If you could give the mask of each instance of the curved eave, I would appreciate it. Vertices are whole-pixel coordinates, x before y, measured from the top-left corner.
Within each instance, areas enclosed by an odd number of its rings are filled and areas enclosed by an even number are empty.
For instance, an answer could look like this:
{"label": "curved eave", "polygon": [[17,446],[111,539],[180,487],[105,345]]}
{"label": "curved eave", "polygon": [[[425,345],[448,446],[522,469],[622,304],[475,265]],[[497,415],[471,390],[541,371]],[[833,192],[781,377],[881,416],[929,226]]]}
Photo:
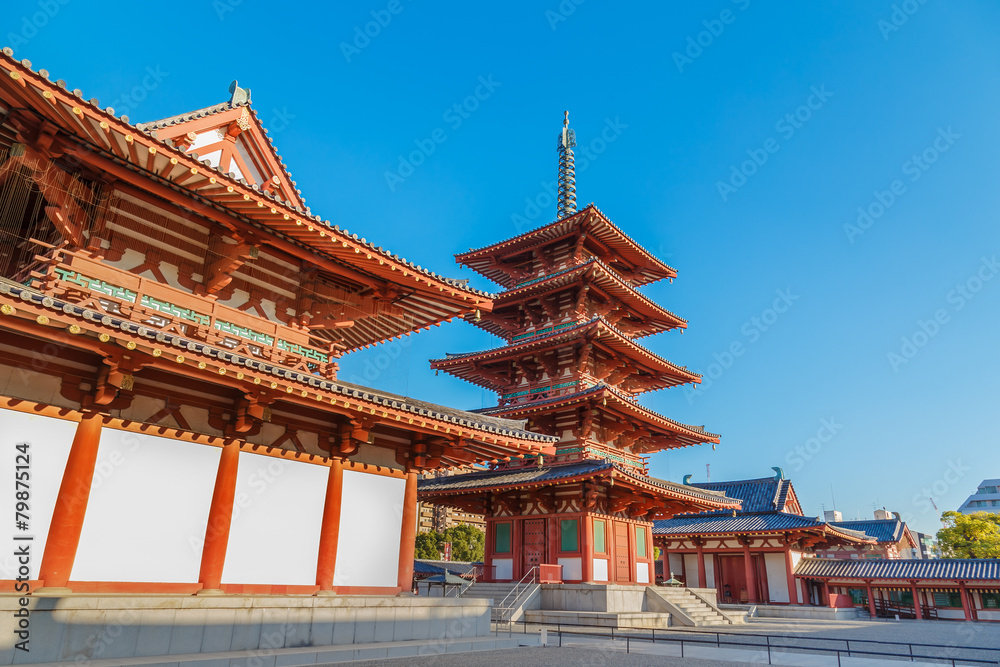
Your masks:
{"label": "curved eave", "polygon": [[[589,279],[595,285],[607,291],[638,316],[648,318],[649,323],[634,336],[639,338],[666,331],[686,328],[689,322],[651,300],[618,277],[613,270],[598,259],[592,259],[586,262],[565,269],[522,286],[493,295],[493,310],[499,310],[541,293],[568,287],[583,279]],[[510,334],[497,326],[484,319],[478,322],[467,316],[473,324],[505,339],[509,339]]]}
{"label": "curved eave", "polygon": [[475,367],[475,363],[515,359],[532,352],[562,342],[569,342],[595,332],[593,340],[598,340],[610,351],[616,351],[630,358],[638,359],[647,367],[643,369],[660,376],[661,381],[646,391],[652,391],[701,381],[701,376],[675,364],[639,345],[599,317],[569,328],[528,340],[479,352],[454,355],[441,359],[432,359],[429,364],[433,370],[442,370],[479,386],[499,393],[508,387],[491,383]]}
{"label": "curved eave", "polygon": [[586,233],[591,234],[607,247],[617,252],[630,263],[640,267],[639,271],[640,277],[631,284],[638,286],[649,284],[665,278],[677,277],[677,271],[652,254],[626,234],[592,203],[575,213],[533,230],[488,246],[455,255],[456,261],[500,285],[510,285],[509,274],[497,266],[494,257],[498,254],[522,253],[535,245],[563,236],[571,227],[580,227]]}
{"label": "curved eave", "polygon": [[225,174],[168,143],[160,141],[121,118],[99,108],[97,99],[83,100],[81,91],[70,91],[48,80],[47,71],[34,72],[29,61],[16,62],[9,47],[0,56],[0,91],[12,106],[35,110],[43,119],[71,134],[79,144],[81,159],[94,162],[97,169],[114,168],[120,176],[122,167],[140,177],[191,197],[206,208],[198,214],[223,214],[251,224],[320,258],[402,287],[403,295],[396,304],[407,310],[407,316],[369,325],[368,333],[347,338],[347,352],[433,326],[452,318],[491,308],[490,295],[420,267],[304,209],[277,198],[229,174]]}
{"label": "curved eave", "polygon": [[132,342],[134,352],[148,357],[172,359],[179,371],[213,373],[233,379],[248,392],[259,391],[260,386],[268,386],[280,396],[307,401],[319,407],[324,403],[354,408],[363,413],[381,417],[387,427],[405,428],[410,425],[468,438],[484,446],[483,461],[518,453],[553,453],[555,437],[522,430],[500,421],[484,422],[479,415],[457,411],[444,412],[442,407],[320,377],[241,354],[65,301],[5,280],[0,280],[0,302],[4,306],[0,327],[10,320],[22,322],[20,326],[43,338],[69,330],[74,335],[69,341],[80,341],[80,348],[93,347],[100,342],[121,350]]}
{"label": "curved eave", "polygon": [[[473,473],[438,479],[443,481],[442,488],[433,488],[433,484],[422,484],[418,488],[418,497],[422,500],[462,496],[471,497],[507,489],[533,489],[580,482],[597,478],[606,478],[617,486],[627,486],[662,498],[666,501],[683,502],[695,511],[739,509],[740,501],[718,494],[709,494],[694,488],[633,474],[614,463],[604,462],[589,470],[563,477],[493,483],[489,480],[495,474],[487,473]],[[462,477],[474,478],[481,477],[484,483],[474,486],[444,486]],[[511,474],[518,474],[516,469]]]}
{"label": "curved eave", "polygon": [[487,414],[494,414],[520,418],[529,418],[533,414],[541,412],[550,412],[558,408],[570,406],[584,402],[601,400],[606,398],[622,411],[675,436],[682,442],[684,447],[710,443],[719,443],[721,436],[703,430],[696,427],[672,420],[625,398],[606,385],[598,384],[583,391],[573,394],[535,402],[515,404],[486,409],[478,411]]}

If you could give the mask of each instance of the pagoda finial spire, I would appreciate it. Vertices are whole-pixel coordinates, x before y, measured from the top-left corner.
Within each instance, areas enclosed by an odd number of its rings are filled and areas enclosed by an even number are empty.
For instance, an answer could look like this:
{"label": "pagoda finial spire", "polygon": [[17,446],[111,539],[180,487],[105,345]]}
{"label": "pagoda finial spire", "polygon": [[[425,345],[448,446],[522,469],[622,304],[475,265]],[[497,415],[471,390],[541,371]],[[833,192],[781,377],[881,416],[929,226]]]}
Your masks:
{"label": "pagoda finial spire", "polygon": [[575,171],[573,149],[576,145],[575,132],[569,128],[568,117],[569,112],[565,110],[563,127],[558,138],[559,171],[558,182],[558,219],[564,218],[576,212]]}

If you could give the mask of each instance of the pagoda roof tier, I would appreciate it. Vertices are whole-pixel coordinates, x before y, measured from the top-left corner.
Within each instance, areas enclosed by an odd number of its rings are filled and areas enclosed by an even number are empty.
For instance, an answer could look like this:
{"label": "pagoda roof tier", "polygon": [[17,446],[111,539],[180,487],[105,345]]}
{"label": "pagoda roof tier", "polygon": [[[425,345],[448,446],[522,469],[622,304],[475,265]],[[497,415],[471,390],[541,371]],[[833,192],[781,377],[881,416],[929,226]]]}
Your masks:
{"label": "pagoda roof tier", "polygon": [[702,426],[688,425],[668,418],[640,405],[609,386],[602,383],[574,393],[535,401],[479,409],[474,412],[519,419],[529,419],[537,415],[543,415],[588,405],[598,407],[603,413],[612,415],[622,424],[628,424],[631,430],[625,433],[634,440],[632,454],[646,454],[663,450],[719,442],[721,436],[709,432]]}
{"label": "pagoda roof tier", "polygon": [[587,364],[588,359],[583,357],[584,351],[590,359],[599,350],[614,362],[606,370],[621,377],[615,384],[635,384],[638,393],[700,381],[701,376],[666,360],[634,342],[598,316],[582,324],[573,323],[556,327],[555,331],[509,345],[484,351],[461,354],[449,354],[446,358],[431,360],[431,368],[445,371],[464,380],[499,393],[512,389],[515,385],[516,361],[530,355],[544,354],[566,348],[578,340],[576,360],[578,364]]}
{"label": "pagoda roof tier", "polygon": [[511,341],[515,335],[530,335],[519,322],[519,317],[504,313],[534,300],[541,302],[543,312],[546,306],[545,300],[553,293],[563,292],[571,288],[587,289],[586,299],[593,301],[596,294],[602,296],[605,301],[598,313],[624,334],[630,337],[641,337],[674,329],[687,327],[687,321],[657,304],[625,282],[611,269],[598,259],[594,258],[589,261],[532,281],[494,296],[492,312],[488,315],[481,313],[478,320],[471,314],[465,318],[480,328]]}
{"label": "pagoda roof tier", "polygon": [[[132,124],[126,116],[116,117],[112,108],[102,109],[96,99],[85,100],[80,90],[68,90],[63,81],[51,82],[47,70],[33,71],[29,60],[15,61],[12,50],[6,47],[0,56],[0,137],[5,143],[29,141],[31,149],[76,161],[164,200],[181,202],[184,208],[246,238],[255,238],[340,279],[353,281],[353,288],[387,285],[393,311],[351,326],[349,321],[334,331],[347,352],[429,327],[476,310],[487,311],[492,307],[489,294],[469,287],[462,281],[446,278],[410,262],[313,213],[304,206],[283,163],[266,136],[249,102],[222,104],[150,124]],[[214,166],[211,159],[201,157],[168,131],[176,125],[201,122],[227,123],[231,114],[237,127],[248,125],[248,141],[253,138],[262,164],[274,169],[271,178],[261,182]]]}
{"label": "pagoda roof tier", "polygon": [[335,414],[343,414],[356,421],[362,431],[390,436],[398,430],[423,433],[429,448],[441,448],[438,465],[457,466],[505,459],[524,454],[553,453],[557,438],[525,430],[527,421],[459,410],[323,377],[218,346],[169,330],[50,296],[0,277],[0,329],[23,333],[56,341],[63,347],[88,351],[114,358],[126,349],[139,367],[152,366],[192,378],[224,384],[252,395],[265,395]]}
{"label": "pagoda roof tier", "polygon": [[734,510],[740,508],[740,502],[725,495],[643,475],[635,470],[604,460],[589,460],[580,462],[477,472],[418,480],[418,499],[437,504],[467,506],[486,495],[517,489],[548,488],[557,485],[602,480],[613,483],[613,487],[647,494],[663,503],[660,507],[674,507],[682,511]]}
{"label": "pagoda roof tier", "polygon": [[[508,289],[519,282],[526,271],[522,268],[527,261],[544,270],[544,263],[536,258],[533,251],[537,248],[554,244],[564,240],[568,241],[566,256],[580,256],[580,242],[588,255],[601,258],[631,285],[642,285],[677,276],[676,270],[663,262],[633,240],[593,205],[589,204],[578,212],[534,230],[485,247],[456,255],[455,260]],[[555,263],[564,258],[551,257],[548,261]]]}

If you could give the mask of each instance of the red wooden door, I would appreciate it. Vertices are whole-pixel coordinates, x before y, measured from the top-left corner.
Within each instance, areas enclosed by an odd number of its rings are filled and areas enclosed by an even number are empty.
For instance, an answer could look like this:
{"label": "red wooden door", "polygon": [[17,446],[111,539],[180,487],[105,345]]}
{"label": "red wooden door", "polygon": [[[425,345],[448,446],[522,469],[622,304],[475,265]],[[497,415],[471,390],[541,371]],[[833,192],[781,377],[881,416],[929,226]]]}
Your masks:
{"label": "red wooden door", "polygon": [[545,523],[545,519],[530,519],[524,521],[523,554],[523,565],[524,569],[522,576],[532,567],[542,564],[545,560],[545,544],[546,540]]}
{"label": "red wooden door", "polygon": [[632,580],[630,563],[629,534],[629,524],[620,522],[615,522],[615,556],[616,578],[616,582],[628,582]]}

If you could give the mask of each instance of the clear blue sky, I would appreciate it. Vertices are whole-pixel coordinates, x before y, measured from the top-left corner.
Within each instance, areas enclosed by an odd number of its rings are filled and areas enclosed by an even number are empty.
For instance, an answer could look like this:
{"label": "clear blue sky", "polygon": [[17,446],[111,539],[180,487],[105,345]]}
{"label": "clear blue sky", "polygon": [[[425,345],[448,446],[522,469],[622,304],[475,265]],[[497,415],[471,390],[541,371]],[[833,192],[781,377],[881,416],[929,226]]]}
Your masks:
{"label": "clear blue sky", "polygon": [[[542,197],[556,173],[555,140],[564,108],[593,159],[577,176],[580,205],[593,201],[626,231],[679,270],[678,280],[646,288],[649,295],[690,321],[689,330],[644,340],[654,352],[715,377],[691,397],[679,388],[647,396],[645,404],[667,415],[721,433],[723,444],[654,455],[653,474],[677,481],[688,472],[701,482],[710,463],[712,480],[766,476],[777,465],[792,479],[808,514],[836,505],[847,516],[870,517],[874,503],[904,514],[919,531],[934,532],[938,526],[928,495],[943,509],[956,508],[981,479],[1000,476],[998,425],[1000,277],[991,259],[999,255],[1000,6],[988,1],[865,1],[789,4],[752,0],[618,5],[597,0],[505,3],[337,2],[315,12],[251,0],[108,6],[69,0],[9,4],[2,42],[58,78],[141,122],[225,101],[232,78],[253,89],[253,102],[314,212],[434,270],[491,290],[490,283],[455,266],[451,254],[515,235],[517,215],[541,225],[555,217],[553,202],[537,213],[525,201]],[[463,408],[492,404],[494,397],[428,369],[427,358],[497,345],[498,340],[459,321],[344,360],[342,377]],[[377,18],[384,22],[366,42],[356,34]],[[412,175],[399,163],[422,144]],[[725,358],[735,342],[742,355]]]}

